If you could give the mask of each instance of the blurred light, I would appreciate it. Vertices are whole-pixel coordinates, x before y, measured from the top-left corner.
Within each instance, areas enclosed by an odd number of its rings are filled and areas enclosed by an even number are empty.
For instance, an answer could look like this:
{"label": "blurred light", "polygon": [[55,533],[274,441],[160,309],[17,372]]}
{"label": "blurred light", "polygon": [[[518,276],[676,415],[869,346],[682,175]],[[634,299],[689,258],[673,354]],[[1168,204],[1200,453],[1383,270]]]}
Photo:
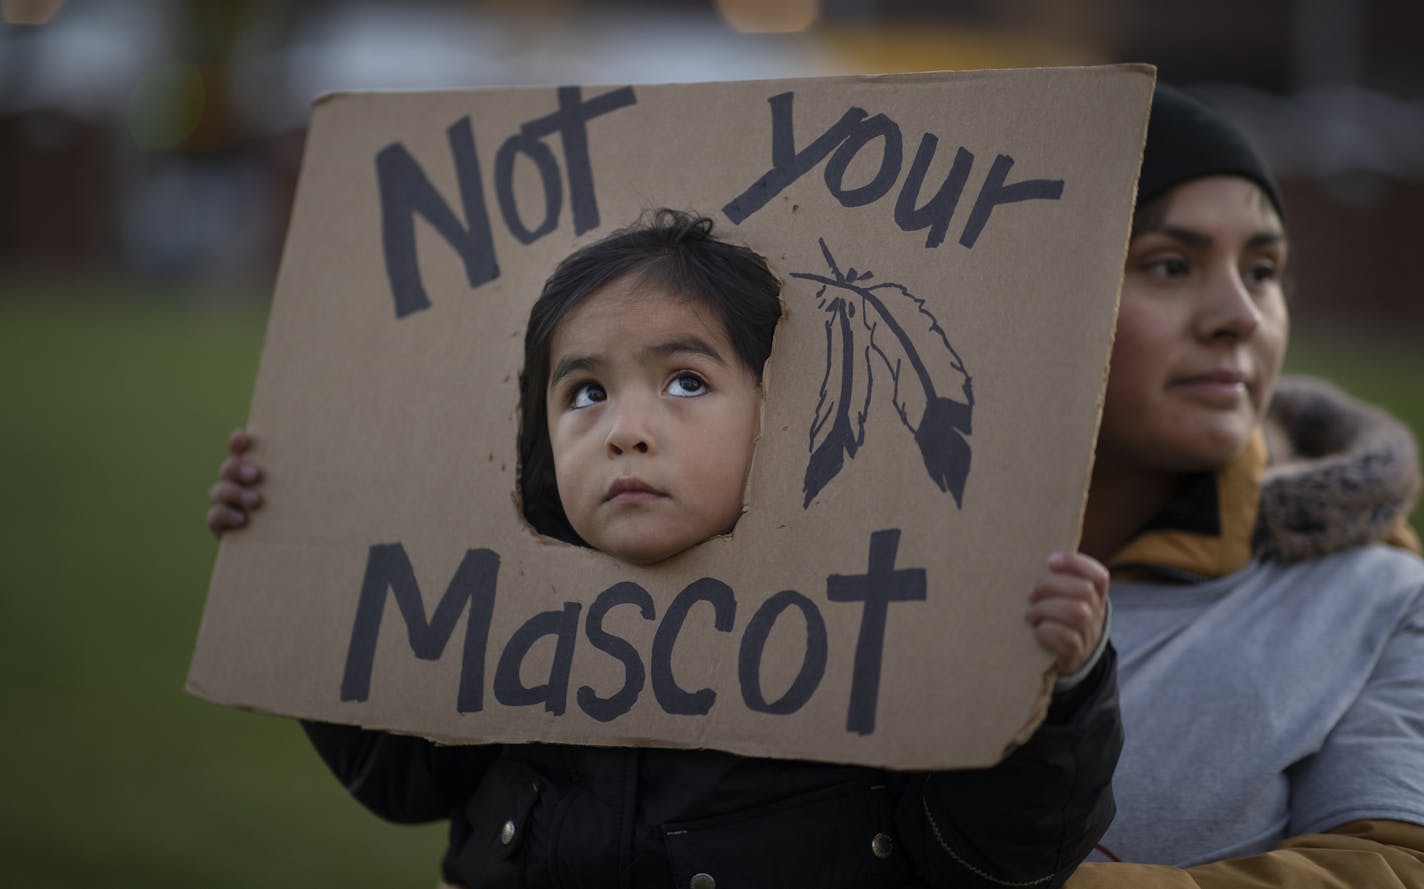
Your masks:
{"label": "blurred light", "polygon": [[130,97],[128,118],[131,135],[136,146],[142,149],[167,150],[176,148],[196,130],[202,118],[206,97],[202,74],[197,67],[189,63],[175,62],[152,69],[139,80]]}
{"label": "blurred light", "polygon": [[43,25],[50,21],[63,5],[64,0],[0,0],[0,16],[6,24],[21,25]]}
{"label": "blurred light", "polygon": [[122,131],[131,93],[140,76],[158,62],[171,57],[176,25],[164,0],[125,0],[121,2],[67,2],[55,17],[43,26],[0,27],[0,113],[53,110],[107,126],[112,120]]}
{"label": "blurred light", "polygon": [[806,30],[820,19],[820,0],[716,0],[716,8],[727,23],[735,30],[746,33],[792,33]]}
{"label": "blurred light", "polygon": [[1110,49],[1061,35],[1040,34],[1011,28],[947,23],[916,22],[869,27],[848,24],[824,25],[814,35],[828,49],[844,60],[850,69],[863,73],[885,73],[942,70],[970,70],[1102,64],[1113,61]]}

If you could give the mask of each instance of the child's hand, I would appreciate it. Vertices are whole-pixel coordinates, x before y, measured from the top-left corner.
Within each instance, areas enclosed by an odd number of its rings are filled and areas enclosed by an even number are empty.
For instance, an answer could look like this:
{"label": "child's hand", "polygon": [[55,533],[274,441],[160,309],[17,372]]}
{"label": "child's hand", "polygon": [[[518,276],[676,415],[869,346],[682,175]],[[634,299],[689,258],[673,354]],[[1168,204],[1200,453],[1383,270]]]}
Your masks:
{"label": "child's hand", "polygon": [[259,467],[242,458],[254,441],[242,428],[232,431],[228,441],[228,457],[220,467],[217,481],[210,490],[208,496],[211,506],[206,515],[207,526],[214,535],[220,537],[225,531],[242,527],[247,523],[249,511],[260,506],[261,496],[257,489],[262,475]]}
{"label": "child's hand", "polygon": [[1109,577],[1107,569],[1095,559],[1081,553],[1054,553],[1048,559],[1049,571],[1040,578],[1030,596],[1030,606],[1027,616],[1038,642],[1056,656],[1056,668],[1060,676],[1071,675],[1083,667],[1096,648],[1103,632]]}

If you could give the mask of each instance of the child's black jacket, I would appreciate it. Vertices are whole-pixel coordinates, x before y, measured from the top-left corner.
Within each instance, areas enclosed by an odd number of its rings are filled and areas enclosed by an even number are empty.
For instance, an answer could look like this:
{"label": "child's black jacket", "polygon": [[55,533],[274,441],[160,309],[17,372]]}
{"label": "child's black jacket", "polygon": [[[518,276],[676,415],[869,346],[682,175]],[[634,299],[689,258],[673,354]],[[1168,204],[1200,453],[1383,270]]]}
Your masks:
{"label": "child's black jacket", "polygon": [[1061,885],[1106,829],[1114,810],[1109,782],[1122,741],[1113,655],[1110,647],[1087,679],[1069,694],[1055,697],[1048,719],[1026,744],[993,769],[913,774],[817,763],[755,759],[707,750],[608,748],[543,745],[438,746],[421,739],[320,723],[304,724],[316,748],[350,792],[375,813],[395,821],[451,820],[450,843],[442,866],[445,881],[467,887],[659,887],[663,889],[727,889],[965,887],[1045,889]]}

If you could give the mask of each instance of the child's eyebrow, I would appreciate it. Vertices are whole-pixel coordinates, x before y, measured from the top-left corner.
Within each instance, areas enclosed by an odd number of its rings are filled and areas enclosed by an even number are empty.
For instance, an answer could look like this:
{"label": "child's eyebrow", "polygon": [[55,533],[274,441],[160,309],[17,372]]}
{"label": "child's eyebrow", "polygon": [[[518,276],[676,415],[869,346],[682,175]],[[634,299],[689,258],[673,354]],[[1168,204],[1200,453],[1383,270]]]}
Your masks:
{"label": "child's eyebrow", "polygon": [[565,377],[580,371],[595,371],[607,363],[599,357],[574,355],[565,357],[559,362],[550,376],[548,385],[552,387]]}
{"label": "child's eyebrow", "polygon": [[[638,356],[640,360],[661,359],[683,354],[702,355],[719,364],[727,365],[727,359],[711,344],[697,336],[689,336],[651,345],[639,350]],[[559,361],[550,376],[548,385],[552,388],[564,378],[580,371],[595,373],[607,366],[608,361],[604,356],[590,355],[568,355]]]}
{"label": "child's eyebrow", "polygon": [[664,358],[676,355],[689,353],[705,356],[721,364],[727,363],[723,355],[714,347],[699,337],[689,336],[649,346],[642,350],[644,356],[651,358]]}

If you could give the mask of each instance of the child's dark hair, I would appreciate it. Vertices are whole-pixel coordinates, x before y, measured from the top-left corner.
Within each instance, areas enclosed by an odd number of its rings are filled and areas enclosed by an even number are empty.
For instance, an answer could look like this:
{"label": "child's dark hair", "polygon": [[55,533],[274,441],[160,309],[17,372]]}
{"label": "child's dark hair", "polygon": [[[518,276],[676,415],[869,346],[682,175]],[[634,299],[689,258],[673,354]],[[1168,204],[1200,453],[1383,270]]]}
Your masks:
{"label": "child's dark hair", "polygon": [[669,209],[659,209],[641,220],[569,255],[556,267],[531,310],[526,332],[524,364],[520,377],[521,413],[519,436],[520,488],[524,516],[538,532],[567,542],[582,543],[568,521],[559,498],[547,422],[546,392],[548,383],[551,339],[558,325],[587,298],[617,280],[636,274],[641,284],[653,284],[701,305],[722,323],[739,358],[760,380],[781,312],[780,283],[762,256],[747,248],[713,238],[711,219]]}

